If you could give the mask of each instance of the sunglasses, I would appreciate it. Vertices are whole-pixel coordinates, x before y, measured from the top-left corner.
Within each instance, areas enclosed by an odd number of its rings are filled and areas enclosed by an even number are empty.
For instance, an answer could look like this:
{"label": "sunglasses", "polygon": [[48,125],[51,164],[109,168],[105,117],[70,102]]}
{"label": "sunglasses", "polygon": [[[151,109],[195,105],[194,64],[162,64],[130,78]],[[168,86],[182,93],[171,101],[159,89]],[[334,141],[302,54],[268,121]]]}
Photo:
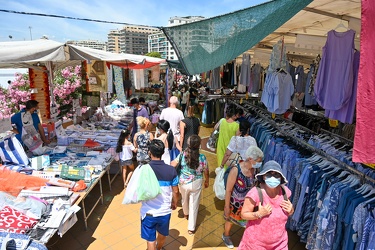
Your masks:
{"label": "sunglasses", "polygon": [[266,178],[272,178],[270,177],[281,178],[282,177],[280,173],[276,172],[268,172],[265,174]]}

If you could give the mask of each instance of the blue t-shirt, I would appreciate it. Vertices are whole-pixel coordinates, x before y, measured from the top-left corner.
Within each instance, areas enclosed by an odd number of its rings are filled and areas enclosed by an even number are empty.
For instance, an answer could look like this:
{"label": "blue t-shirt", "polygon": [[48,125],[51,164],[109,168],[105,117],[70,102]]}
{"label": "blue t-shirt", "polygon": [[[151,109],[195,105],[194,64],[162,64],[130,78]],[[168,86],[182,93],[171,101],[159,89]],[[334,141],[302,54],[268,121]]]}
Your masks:
{"label": "blue t-shirt", "polygon": [[[14,114],[11,118],[11,123],[14,124],[15,124],[19,134],[16,134],[16,138],[21,142],[22,142],[21,138],[22,130],[23,125],[21,115],[24,115],[26,111],[26,109],[22,109],[19,113]],[[40,124],[40,120],[38,115],[37,113],[33,113],[32,116],[33,122],[34,128],[35,126],[36,131],[39,131],[38,126]]]}
{"label": "blue t-shirt", "polygon": [[152,214],[154,216],[152,217],[163,216],[171,213],[171,203],[173,195],[172,187],[178,185],[178,178],[176,170],[174,167],[167,164],[165,164],[163,160],[153,160],[149,162],[149,164],[155,173],[161,187],[162,193],[153,199],[146,201],[142,202],[141,211],[141,218],[143,219],[146,215],[146,213]]}

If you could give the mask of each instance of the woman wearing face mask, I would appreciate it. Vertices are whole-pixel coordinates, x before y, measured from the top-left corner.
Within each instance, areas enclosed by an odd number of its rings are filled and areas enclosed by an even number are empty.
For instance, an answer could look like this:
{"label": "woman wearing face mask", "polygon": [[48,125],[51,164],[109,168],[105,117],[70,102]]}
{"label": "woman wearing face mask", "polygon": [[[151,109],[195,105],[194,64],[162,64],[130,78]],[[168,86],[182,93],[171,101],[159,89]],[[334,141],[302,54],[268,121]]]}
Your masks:
{"label": "woman wearing face mask", "polygon": [[260,168],[263,157],[263,152],[256,146],[250,146],[246,151],[244,159],[246,161],[242,161],[230,170],[227,181],[226,186],[225,200],[224,213],[224,219],[226,220],[224,226],[224,232],[222,238],[225,244],[229,248],[234,248],[233,244],[230,237],[230,231],[232,227],[233,223],[235,223],[243,227],[246,225],[246,221],[241,218],[241,212],[244,200],[246,195],[251,188],[255,182],[255,168]]}
{"label": "woman wearing face mask", "polygon": [[263,165],[263,169],[256,177],[260,184],[259,185],[263,200],[262,204],[256,187],[251,189],[246,196],[241,214],[242,218],[248,221],[240,244],[237,250],[264,249],[276,249],[281,250],[283,249],[288,250],[288,237],[285,225],[289,216],[293,214],[294,211],[293,206],[289,199],[291,192],[288,187],[283,185],[288,182],[282,172],[280,165],[275,161],[269,161]]}
{"label": "woman wearing face mask", "polygon": [[[221,163],[221,167],[224,167],[225,164],[233,153],[237,153],[242,157],[240,158],[245,159],[246,150],[251,146],[257,146],[257,142],[256,141],[253,137],[249,135],[250,126],[251,126],[250,122],[248,120],[244,120],[240,122],[239,129],[239,135],[233,136],[232,137],[228,145],[225,153]],[[234,162],[234,164],[238,163],[239,162]]]}

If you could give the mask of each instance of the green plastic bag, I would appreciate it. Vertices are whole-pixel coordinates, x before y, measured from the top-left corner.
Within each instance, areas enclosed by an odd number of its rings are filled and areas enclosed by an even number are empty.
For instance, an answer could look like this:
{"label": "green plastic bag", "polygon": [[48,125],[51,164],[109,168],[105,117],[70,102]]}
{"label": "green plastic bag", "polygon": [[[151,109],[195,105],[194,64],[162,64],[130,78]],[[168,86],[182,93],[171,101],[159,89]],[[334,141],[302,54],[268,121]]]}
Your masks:
{"label": "green plastic bag", "polygon": [[154,198],[161,193],[161,189],[158,181],[154,172],[149,164],[138,166],[134,172],[126,190],[122,204],[132,204],[141,202],[149,200]]}

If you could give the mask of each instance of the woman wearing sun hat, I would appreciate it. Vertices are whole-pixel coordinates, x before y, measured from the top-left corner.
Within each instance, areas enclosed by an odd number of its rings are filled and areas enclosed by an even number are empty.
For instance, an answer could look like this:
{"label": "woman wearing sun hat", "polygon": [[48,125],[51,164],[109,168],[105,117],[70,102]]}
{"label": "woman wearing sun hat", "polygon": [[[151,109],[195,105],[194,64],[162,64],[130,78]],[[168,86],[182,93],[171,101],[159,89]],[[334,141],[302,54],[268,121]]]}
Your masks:
{"label": "woman wearing sun hat", "polygon": [[[285,185],[287,181],[283,173],[279,164],[275,161],[269,161],[263,165],[262,171],[254,177],[259,181],[259,191],[256,186],[250,190],[246,196],[242,210],[241,215],[243,219],[248,220],[242,239],[237,250],[264,249],[264,250],[271,249],[288,249],[288,235],[285,227],[288,217],[294,213],[293,206],[289,199],[291,192]],[[262,195],[262,204],[260,203],[261,199]]]}

